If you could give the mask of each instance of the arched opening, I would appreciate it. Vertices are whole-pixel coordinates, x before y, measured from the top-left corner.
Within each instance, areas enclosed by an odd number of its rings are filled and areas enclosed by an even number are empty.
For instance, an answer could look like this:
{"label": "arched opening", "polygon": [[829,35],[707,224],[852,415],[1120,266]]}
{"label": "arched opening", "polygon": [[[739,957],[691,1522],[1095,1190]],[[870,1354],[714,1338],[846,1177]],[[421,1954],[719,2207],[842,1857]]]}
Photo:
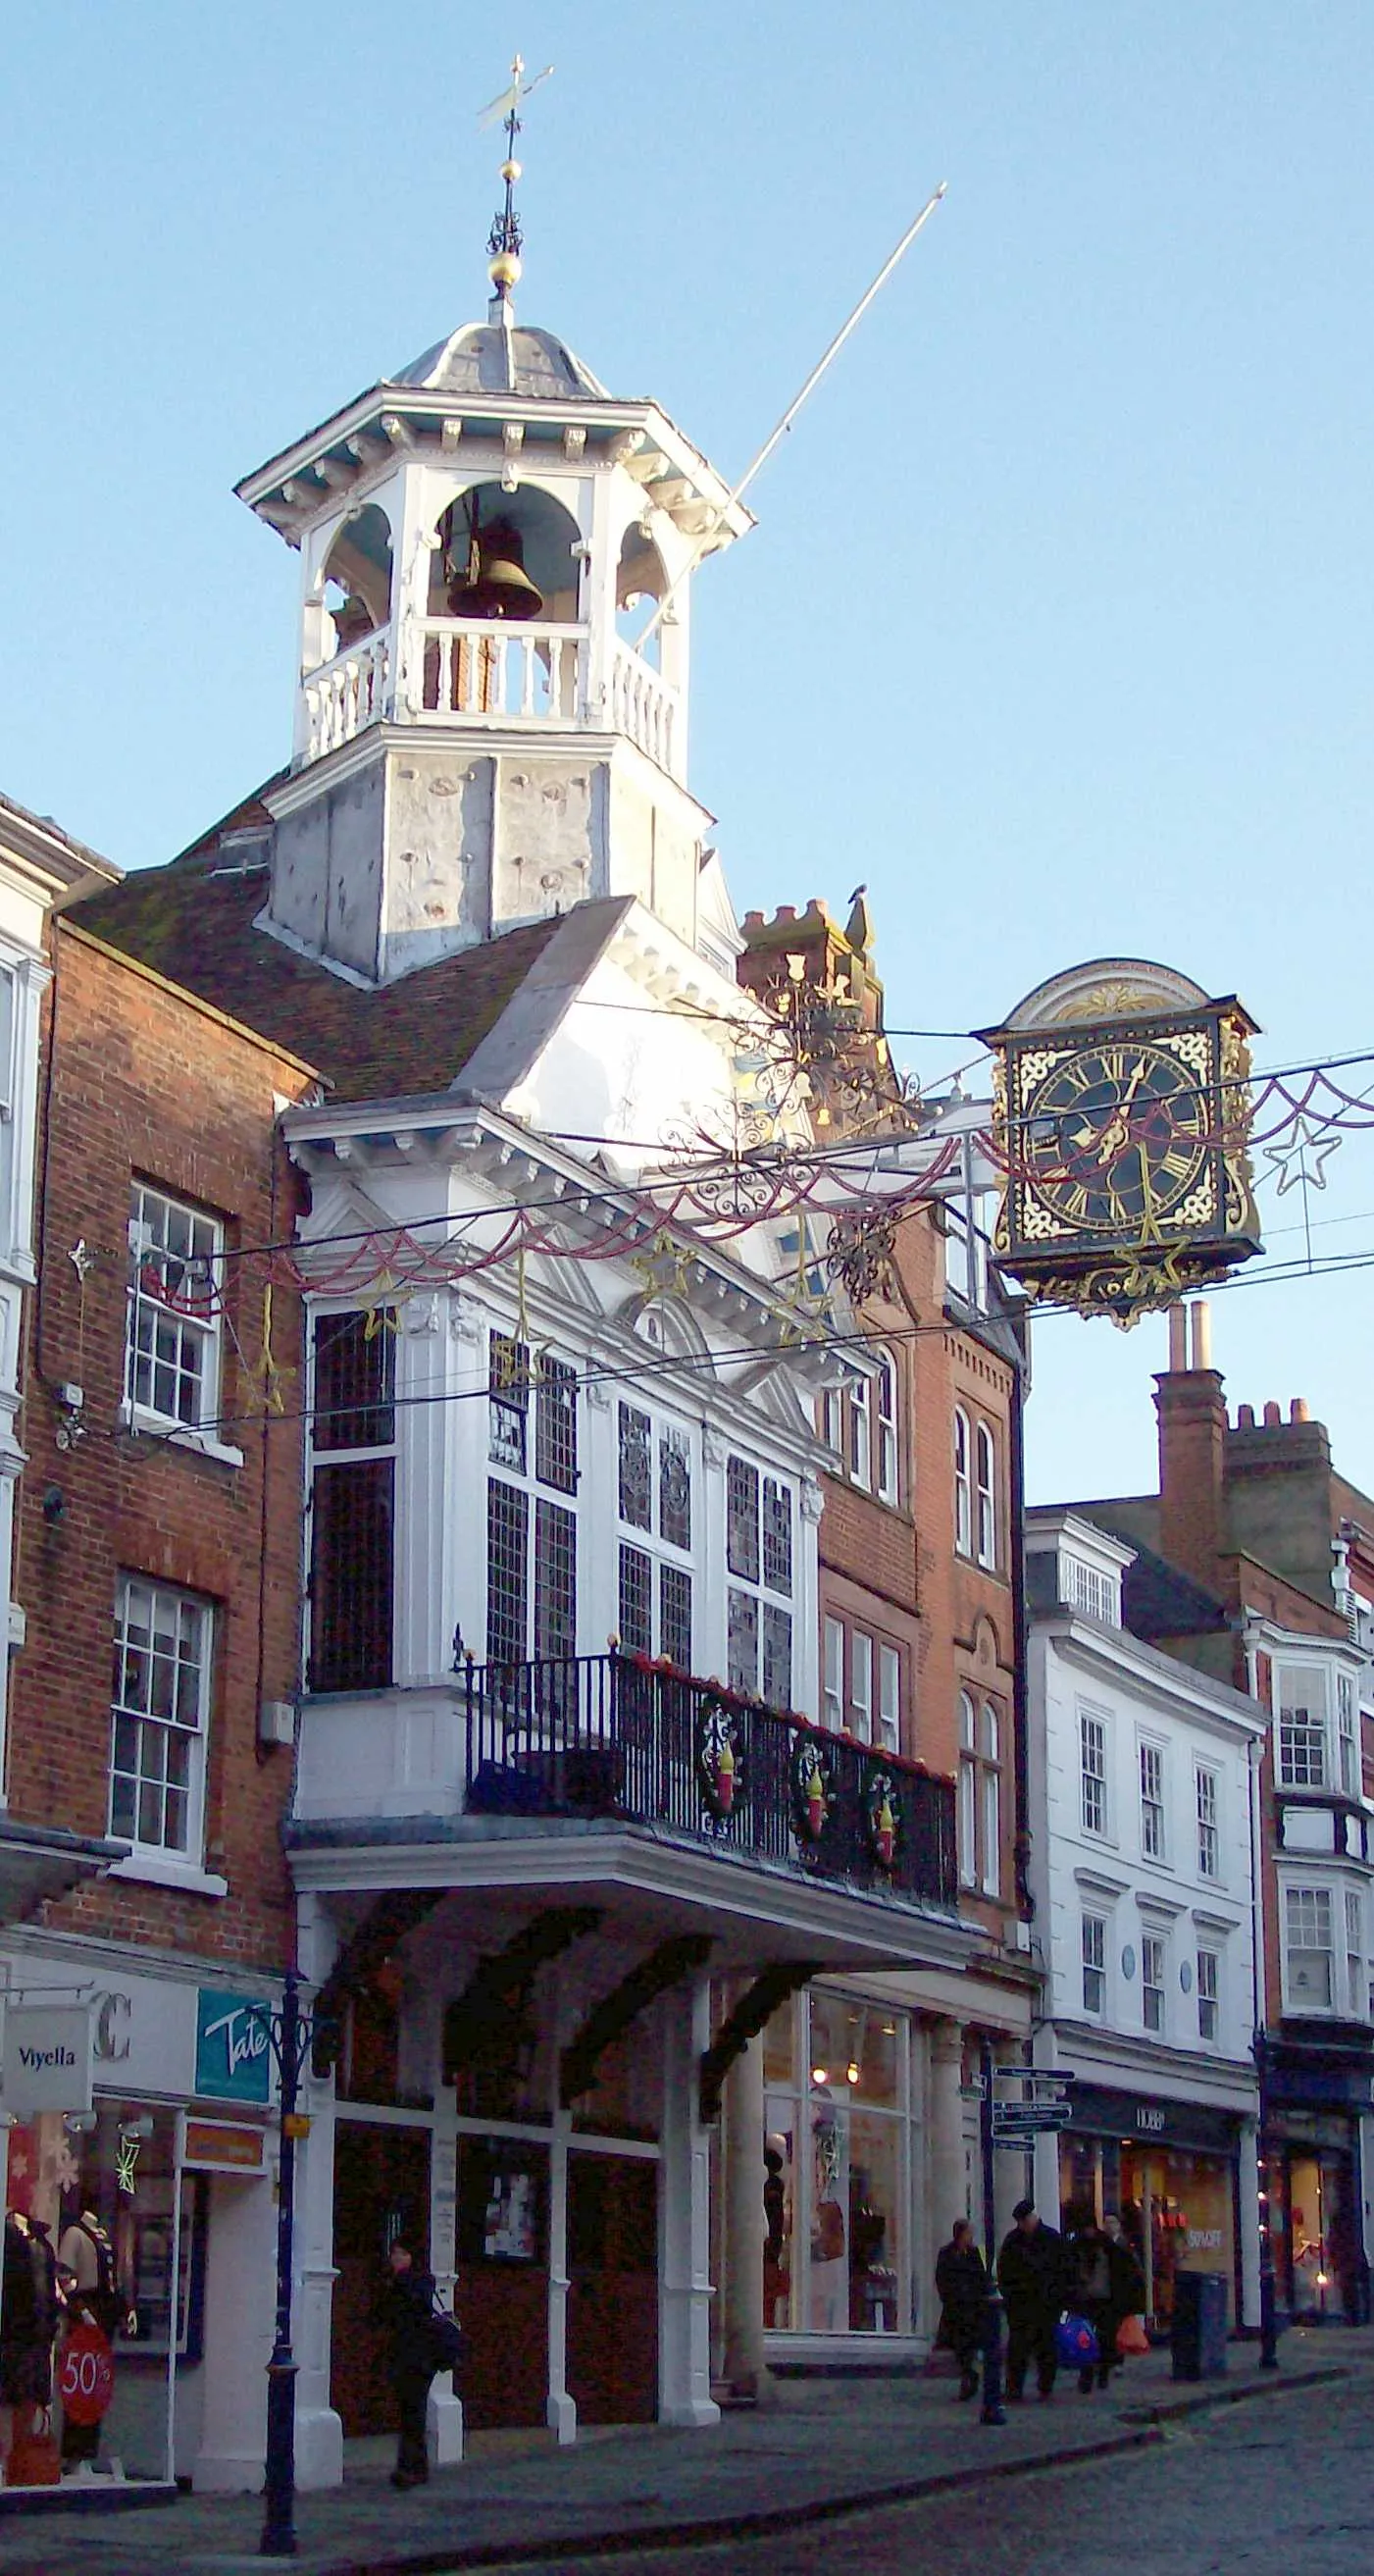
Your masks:
{"label": "arched opening", "polygon": [[[430,560],[424,669],[425,710],[455,714],[575,717],[578,641],[574,633],[579,617],[582,551],[578,523],[563,505],[537,486],[523,484],[513,493],[485,483],[456,496],[437,521]],[[476,626],[492,630],[478,638],[469,631]]]}
{"label": "arched opening", "polygon": [[622,543],[616,577],[616,623],[618,636],[656,670],[662,669],[662,639],[665,620],[661,620],[642,644],[640,640],[654,605],[666,598],[670,584],[661,555],[638,521],[627,527]]}
{"label": "arched opening", "polygon": [[311,599],[302,661],[309,671],[391,624],[393,558],[392,533],[385,510],[370,502],[343,523],[332,542]]}

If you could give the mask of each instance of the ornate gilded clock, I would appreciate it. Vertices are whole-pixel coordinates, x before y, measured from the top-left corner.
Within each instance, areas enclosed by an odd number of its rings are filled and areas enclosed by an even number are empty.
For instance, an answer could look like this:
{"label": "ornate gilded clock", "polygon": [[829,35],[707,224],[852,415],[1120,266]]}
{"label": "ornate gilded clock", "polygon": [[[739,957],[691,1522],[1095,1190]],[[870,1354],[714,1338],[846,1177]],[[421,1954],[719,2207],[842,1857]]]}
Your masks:
{"label": "ornate gilded clock", "polygon": [[1079,967],[1035,989],[1000,1028],[979,1033],[997,1054],[993,1145],[1006,1174],[996,1250],[1002,1265],[1036,1296],[1131,1323],[1139,1314],[1219,1275],[1261,1248],[1247,1160],[1249,1039],[1255,1025],[1234,997],[1215,999],[1175,971],[1142,961],[1109,959]]}

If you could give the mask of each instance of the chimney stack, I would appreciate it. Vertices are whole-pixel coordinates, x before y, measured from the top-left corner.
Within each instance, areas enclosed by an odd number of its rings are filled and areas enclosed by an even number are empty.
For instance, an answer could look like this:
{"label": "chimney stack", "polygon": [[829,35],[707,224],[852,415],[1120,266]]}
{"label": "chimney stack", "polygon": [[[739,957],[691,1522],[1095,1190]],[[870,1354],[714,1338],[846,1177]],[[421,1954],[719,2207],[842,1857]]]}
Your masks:
{"label": "chimney stack", "polygon": [[1215,1595],[1220,1592],[1219,1558],[1224,1546],[1224,1464],[1227,1415],[1221,1376],[1211,1365],[1210,1312],[1205,1300],[1197,1300],[1189,1311],[1181,1304],[1169,1309],[1169,1367],[1155,1378],[1159,1438],[1160,1550],[1166,1559]]}

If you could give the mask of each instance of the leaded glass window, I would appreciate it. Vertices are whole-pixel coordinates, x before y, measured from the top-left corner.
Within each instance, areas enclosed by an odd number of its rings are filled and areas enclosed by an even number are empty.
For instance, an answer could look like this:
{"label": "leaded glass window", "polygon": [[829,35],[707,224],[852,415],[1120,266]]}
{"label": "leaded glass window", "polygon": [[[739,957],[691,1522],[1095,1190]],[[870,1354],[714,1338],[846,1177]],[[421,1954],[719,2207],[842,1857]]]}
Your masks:
{"label": "leaded glass window", "polygon": [[619,1448],[619,1510],[621,1520],[632,1527],[647,1531],[652,1529],[651,1419],[648,1414],[623,1401],[618,1406]]}
{"label": "leaded glass window", "polygon": [[758,1582],[760,1568],[759,1537],[759,1471],[745,1461],[731,1454],[727,1463],[727,1563],[730,1572],[748,1581]]}

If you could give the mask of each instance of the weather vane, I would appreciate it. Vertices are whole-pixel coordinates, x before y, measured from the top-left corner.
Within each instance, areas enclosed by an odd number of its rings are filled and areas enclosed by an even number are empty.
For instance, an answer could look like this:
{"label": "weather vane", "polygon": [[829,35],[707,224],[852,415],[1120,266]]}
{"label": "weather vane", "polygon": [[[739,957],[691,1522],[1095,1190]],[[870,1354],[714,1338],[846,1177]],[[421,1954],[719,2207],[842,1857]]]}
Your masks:
{"label": "weather vane", "polygon": [[514,202],[514,188],[521,175],[521,165],[515,156],[516,139],[523,128],[520,110],[535,88],[552,73],[553,65],[546,66],[526,84],[523,59],[517,53],[511,65],[511,84],[480,113],[479,124],[484,129],[501,120],[506,128],[507,152],[500,172],[505,186],[504,205],[493,222],[488,241],[491,281],[502,300],[507,302],[521,275],[522,233]]}

